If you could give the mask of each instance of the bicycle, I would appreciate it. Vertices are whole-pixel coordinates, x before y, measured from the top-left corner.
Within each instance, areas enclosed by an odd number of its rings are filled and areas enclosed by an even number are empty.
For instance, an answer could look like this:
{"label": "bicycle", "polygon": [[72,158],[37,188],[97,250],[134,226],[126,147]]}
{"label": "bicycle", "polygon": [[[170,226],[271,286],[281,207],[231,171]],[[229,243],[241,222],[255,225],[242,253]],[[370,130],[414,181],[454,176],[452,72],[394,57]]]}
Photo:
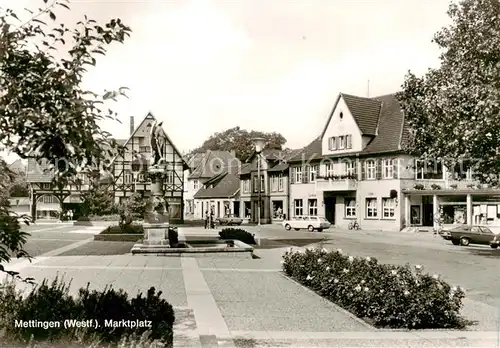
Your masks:
{"label": "bicycle", "polygon": [[348,229],[351,230],[360,230],[360,227],[358,222],[356,221],[351,221],[348,225]]}

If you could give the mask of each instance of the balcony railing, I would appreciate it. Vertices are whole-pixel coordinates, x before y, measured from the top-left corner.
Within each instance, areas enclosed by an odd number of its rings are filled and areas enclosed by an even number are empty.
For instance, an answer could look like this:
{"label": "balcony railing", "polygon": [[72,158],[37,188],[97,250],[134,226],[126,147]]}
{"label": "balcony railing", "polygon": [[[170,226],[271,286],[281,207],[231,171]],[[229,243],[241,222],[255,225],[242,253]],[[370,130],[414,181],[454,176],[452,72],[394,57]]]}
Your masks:
{"label": "balcony railing", "polygon": [[316,178],[316,191],[353,191],[357,189],[357,182],[355,179],[351,178],[334,179],[330,178]]}

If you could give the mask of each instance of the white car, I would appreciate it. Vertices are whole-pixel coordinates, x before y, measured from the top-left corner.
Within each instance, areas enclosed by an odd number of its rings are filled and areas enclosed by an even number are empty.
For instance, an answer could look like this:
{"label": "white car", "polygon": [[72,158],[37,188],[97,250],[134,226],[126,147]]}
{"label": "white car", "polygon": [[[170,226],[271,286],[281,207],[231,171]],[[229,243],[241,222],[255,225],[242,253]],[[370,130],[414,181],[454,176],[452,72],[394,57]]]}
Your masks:
{"label": "white car", "polygon": [[331,227],[331,223],[326,220],[325,218],[316,216],[297,216],[290,220],[285,220],[283,223],[284,228],[287,230],[291,230],[292,228],[296,230],[307,229],[312,232],[316,230],[316,231],[320,232]]}

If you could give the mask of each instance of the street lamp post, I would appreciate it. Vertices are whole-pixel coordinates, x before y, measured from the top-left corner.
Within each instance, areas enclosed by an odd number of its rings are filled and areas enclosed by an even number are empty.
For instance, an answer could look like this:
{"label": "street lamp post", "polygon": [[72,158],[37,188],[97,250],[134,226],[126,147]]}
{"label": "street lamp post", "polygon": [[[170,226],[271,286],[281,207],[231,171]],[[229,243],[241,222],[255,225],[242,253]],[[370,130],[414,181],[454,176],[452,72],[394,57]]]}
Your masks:
{"label": "street lamp post", "polygon": [[261,194],[262,186],[261,188],[262,183],[261,176],[261,153],[265,145],[265,139],[261,138],[255,138],[253,139],[255,146],[255,151],[257,155],[257,170],[258,192],[258,210],[257,214],[258,220],[258,226],[257,245],[260,245],[261,229]]}

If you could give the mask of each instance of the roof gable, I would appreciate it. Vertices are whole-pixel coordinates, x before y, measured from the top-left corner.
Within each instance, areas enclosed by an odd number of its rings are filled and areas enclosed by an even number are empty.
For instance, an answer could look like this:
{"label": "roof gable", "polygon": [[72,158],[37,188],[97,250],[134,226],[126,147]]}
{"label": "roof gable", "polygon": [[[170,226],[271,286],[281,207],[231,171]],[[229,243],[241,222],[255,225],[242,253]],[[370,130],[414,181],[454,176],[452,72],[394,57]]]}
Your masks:
{"label": "roof gable", "polygon": [[[374,154],[401,151],[403,144],[408,137],[408,129],[404,114],[399,102],[394,94],[385,95],[371,98],[374,102],[381,106],[378,112],[377,123],[375,128],[374,115],[376,108],[371,108],[371,123],[367,123],[366,126],[376,130],[375,135],[365,148],[359,154]],[[291,162],[298,162],[304,159],[319,159],[323,158],[321,150],[321,141],[328,125],[328,121],[324,130],[320,137],[316,138],[309,144],[303,148],[301,152],[289,160]],[[344,153],[336,155],[329,155],[329,157],[344,157],[350,155],[355,155],[356,153],[347,154]],[[362,104],[366,98],[355,97],[350,99],[351,104],[357,100],[363,100]],[[359,110],[360,108],[355,107],[352,109]]]}
{"label": "roof gable", "polygon": [[[139,136],[149,137],[149,127],[147,126],[152,126],[155,121],[157,121],[153,114],[149,112],[122,146],[126,147],[127,145],[134,137]],[[178,157],[183,161],[183,165],[186,169],[189,168],[184,158],[181,153],[177,148],[163,128],[164,127],[160,127],[162,135],[166,138],[166,140],[173,149]],[[116,155],[111,162],[113,162],[120,156]]]}
{"label": "roof gable", "polygon": [[377,136],[377,130],[381,108],[381,102],[372,98],[367,98],[355,96],[343,93],[339,93],[322,132],[320,137],[322,138],[327,130],[336,109],[341,99],[343,100],[357,125],[363,135],[373,136]]}

